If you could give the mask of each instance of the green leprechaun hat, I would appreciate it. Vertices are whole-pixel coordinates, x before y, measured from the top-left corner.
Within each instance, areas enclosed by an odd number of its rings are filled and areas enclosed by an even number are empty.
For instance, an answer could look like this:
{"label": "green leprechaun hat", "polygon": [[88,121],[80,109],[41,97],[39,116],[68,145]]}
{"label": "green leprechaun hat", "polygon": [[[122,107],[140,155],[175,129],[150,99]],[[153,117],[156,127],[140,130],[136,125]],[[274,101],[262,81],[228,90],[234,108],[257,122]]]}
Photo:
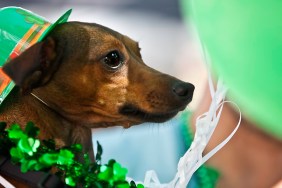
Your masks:
{"label": "green leprechaun hat", "polygon": [[16,84],[3,72],[1,67],[7,62],[12,59],[16,57],[29,47],[37,42],[41,41],[56,25],[62,23],[67,22],[68,18],[71,13],[71,9],[65,13],[53,24],[49,22],[44,18],[32,12],[19,7],[5,7],[0,9],[0,105]]}

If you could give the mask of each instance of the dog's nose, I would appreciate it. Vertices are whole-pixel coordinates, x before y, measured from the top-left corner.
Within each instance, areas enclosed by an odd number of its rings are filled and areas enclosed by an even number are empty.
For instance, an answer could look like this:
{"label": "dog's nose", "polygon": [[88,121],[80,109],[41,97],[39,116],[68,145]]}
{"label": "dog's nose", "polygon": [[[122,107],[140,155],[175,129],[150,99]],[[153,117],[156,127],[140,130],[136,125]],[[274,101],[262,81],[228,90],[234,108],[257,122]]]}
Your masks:
{"label": "dog's nose", "polygon": [[188,83],[184,82],[178,82],[174,84],[173,88],[172,88],[174,93],[179,97],[184,98],[182,99],[192,98],[193,94],[195,88],[193,84]]}

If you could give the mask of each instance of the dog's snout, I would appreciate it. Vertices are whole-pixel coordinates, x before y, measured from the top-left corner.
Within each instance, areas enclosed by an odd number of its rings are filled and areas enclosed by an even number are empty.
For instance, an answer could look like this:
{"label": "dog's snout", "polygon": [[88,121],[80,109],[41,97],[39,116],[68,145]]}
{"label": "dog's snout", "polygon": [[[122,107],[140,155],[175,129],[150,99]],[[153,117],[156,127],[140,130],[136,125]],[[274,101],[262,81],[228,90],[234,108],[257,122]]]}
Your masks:
{"label": "dog's snout", "polygon": [[195,87],[192,84],[184,82],[178,82],[176,83],[175,83],[172,89],[175,94],[179,97],[186,99],[187,98],[192,98]]}

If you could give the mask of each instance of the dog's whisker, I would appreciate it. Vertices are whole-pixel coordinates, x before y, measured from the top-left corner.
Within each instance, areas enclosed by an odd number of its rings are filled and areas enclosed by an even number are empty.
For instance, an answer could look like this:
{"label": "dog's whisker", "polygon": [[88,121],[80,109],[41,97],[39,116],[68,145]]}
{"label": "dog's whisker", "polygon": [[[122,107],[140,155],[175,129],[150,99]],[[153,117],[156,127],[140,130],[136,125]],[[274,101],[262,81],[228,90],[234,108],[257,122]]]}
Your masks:
{"label": "dog's whisker", "polygon": [[39,97],[33,93],[31,92],[30,94],[34,97],[40,102],[46,106],[50,108],[49,104],[48,104],[43,100]]}

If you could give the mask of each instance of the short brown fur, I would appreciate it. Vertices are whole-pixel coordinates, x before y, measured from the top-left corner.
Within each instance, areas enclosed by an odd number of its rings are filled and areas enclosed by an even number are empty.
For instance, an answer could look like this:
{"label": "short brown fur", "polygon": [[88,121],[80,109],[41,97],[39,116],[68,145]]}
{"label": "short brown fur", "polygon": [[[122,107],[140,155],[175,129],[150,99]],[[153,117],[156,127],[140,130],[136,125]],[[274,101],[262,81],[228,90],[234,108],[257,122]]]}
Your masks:
{"label": "short brown fur", "polygon": [[[75,143],[83,144],[85,151],[90,153],[93,157],[91,133],[90,129],[120,125],[127,127],[148,121],[155,122],[163,122],[173,117],[191,101],[194,88],[192,84],[183,82],[173,77],[159,72],[145,65],[141,58],[140,49],[137,43],[128,37],[100,25],[76,22],[69,22],[58,26],[51,32],[45,40],[32,46],[21,55],[5,65],[3,69],[18,85],[0,107],[0,121],[4,121],[10,124],[17,123],[23,126],[29,121],[34,122],[41,129],[40,138],[45,139],[51,138],[56,140],[59,146],[69,145]],[[116,51],[121,55],[122,65],[114,71],[105,64],[105,56],[112,51]],[[180,90],[175,89],[176,85],[181,85]],[[43,102],[35,98],[31,93],[40,98]]]}

